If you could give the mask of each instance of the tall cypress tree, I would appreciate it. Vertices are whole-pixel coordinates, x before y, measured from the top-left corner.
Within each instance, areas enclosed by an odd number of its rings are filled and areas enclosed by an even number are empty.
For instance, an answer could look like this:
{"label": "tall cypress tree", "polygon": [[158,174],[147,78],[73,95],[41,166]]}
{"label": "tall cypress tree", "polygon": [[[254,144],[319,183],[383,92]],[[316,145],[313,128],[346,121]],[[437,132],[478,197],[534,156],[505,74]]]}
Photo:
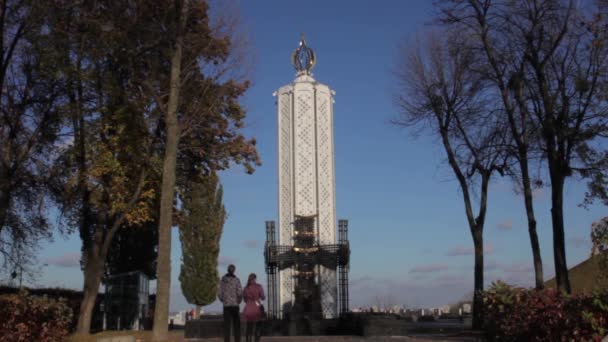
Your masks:
{"label": "tall cypress tree", "polygon": [[212,172],[208,175],[200,175],[189,181],[182,191],[183,216],[181,221],[179,235],[182,247],[182,262],[179,279],[183,293],[188,302],[197,306],[196,315],[197,319],[201,306],[210,304],[215,300],[219,278],[217,267],[219,251],[219,244],[226,216],[226,212],[223,203],[223,190],[216,173]]}

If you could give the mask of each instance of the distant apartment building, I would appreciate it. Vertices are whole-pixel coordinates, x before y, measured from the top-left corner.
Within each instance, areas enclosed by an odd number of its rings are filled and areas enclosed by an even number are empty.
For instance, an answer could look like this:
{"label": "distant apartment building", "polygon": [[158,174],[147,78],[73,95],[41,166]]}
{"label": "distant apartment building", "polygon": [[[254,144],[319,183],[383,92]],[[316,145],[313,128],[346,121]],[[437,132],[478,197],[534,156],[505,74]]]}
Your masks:
{"label": "distant apartment building", "polygon": [[175,325],[185,325],[186,319],[186,311],[179,311],[181,312],[174,313],[168,316],[168,323],[171,324],[171,323]]}

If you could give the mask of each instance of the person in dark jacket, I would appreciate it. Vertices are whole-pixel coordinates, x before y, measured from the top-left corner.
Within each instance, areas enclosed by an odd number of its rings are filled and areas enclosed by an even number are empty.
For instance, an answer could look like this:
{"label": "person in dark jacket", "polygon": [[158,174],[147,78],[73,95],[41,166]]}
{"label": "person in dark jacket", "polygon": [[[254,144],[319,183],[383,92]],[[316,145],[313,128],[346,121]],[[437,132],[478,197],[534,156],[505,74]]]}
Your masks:
{"label": "person in dark jacket", "polygon": [[242,288],[240,280],[235,274],[236,267],[232,264],[228,266],[228,273],[222,277],[220,284],[218,296],[219,299],[223,304],[224,334],[224,342],[230,342],[230,332],[232,327],[235,342],[240,342],[240,338],[241,330],[240,326],[239,305],[242,300]]}

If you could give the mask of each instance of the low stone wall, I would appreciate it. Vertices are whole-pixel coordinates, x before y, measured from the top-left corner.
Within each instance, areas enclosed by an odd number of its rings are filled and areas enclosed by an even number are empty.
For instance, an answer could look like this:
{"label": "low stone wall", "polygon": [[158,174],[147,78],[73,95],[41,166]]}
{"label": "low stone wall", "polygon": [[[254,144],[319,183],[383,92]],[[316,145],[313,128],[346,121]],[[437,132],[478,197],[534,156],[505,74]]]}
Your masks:
{"label": "low stone wall", "polygon": [[[406,336],[411,334],[435,332],[441,333],[469,331],[470,327],[456,320],[439,320],[435,322],[414,322],[391,315],[362,315],[350,314],[340,319],[312,320],[302,319],[296,321],[276,320],[267,320],[263,322],[263,336],[334,336],[338,335],[345,336]],[[186,322],[185,335],[186,339],[223,337],[223,321],[221,316],[214,318],[204,318]],[[241,323],[242,337],[245,333],[245,322]]]}
{"label": "low stone wall", "polygon": [[[262,336],[294,336],[317,335],[337,335],[345,332],[340,328],[340,321],[336,319],[320,320],[307,320],[303,319],[297,321],[267,320],[262,323]],[[221,317],[219,318],[205,318],[187,321],[185,327],[184,338],[202,338],[223,337],[223,321]],[[246,323],[241,321],[241,335],[244,336],[246,327]]]}
{"label": "low stone wall", "polygon": [[[186,321],[185,328],[184,336],[186,339],[191,338],[198,338],[223,337],[223,320],[221,316],[218,318],[204,318]],[[244,324],[241,328],[243,336],[245,331],[245,329]]]}
{"label": "low stone wall", "polygon": [[407,335],[408,331],[408,324],[403,320],[397,319],[393,317],[382,317],[378,318],[374,317],[375,318],[366,318],[362,320],[362,336],[402,336]]}
{"label": "low stone wall", "polygon": [[112,337],[106,337],[98,339],[97,338],[97,342],[135,342],[135,337],[133,336],[116,336]]}

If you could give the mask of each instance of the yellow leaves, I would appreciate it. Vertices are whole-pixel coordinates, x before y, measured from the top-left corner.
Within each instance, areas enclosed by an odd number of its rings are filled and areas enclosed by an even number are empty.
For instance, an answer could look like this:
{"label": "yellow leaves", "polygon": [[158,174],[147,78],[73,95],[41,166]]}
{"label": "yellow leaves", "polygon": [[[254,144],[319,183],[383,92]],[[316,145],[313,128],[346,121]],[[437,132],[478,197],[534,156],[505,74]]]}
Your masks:
{"label": "yellow leaves", "polygon": [[153,220],[152,212],[154,200],[156,196],[156,191],[151,188],[142,193],[140,199],[132,209],[126,213],[126,219],[129,225],[133,226],[136,225],[142,225],[142,224]]}
{"label": "yellow leaves", "polygon": [[145,139],[135,136],[139,133],[132,134],[126,129],[126,125],[114,122],[102,124],[99,139],[90,145],[90,162],[87,181],[92,194],[91,199],[95,207],[99,208],[107,212],[112,216],[124,214],[129,225],[139,225],[152,220],[153,205],[156,194],[151,184],[146,183],[137,200],[132,204],[141,174],[148,165],[140,158],[142,150],[148,149],[145,145]]}

